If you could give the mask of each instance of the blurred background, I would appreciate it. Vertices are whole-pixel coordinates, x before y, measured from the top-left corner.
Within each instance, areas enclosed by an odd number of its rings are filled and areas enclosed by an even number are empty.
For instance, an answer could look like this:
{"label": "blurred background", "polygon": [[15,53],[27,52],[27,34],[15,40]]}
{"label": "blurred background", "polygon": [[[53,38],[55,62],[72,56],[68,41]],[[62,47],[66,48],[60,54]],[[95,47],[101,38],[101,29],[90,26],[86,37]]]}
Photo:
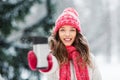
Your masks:
{"label": "blurred background", "polygon": [[40,73],[36,71],[31,71],[28,66],[27,57],[27,52],[32,49],[32,44],[31,37],[34,36],[39,36],[47,38],[50,34],[50,30],[54,27],[54,23],[57,18],[59,15],[64,9],[64,8],[71,7],[75,8],[78,12],[81,23],[82,31],[88,40],[91,50],[91,51],[95,56],[100,70],[103,78],[103,80],[120,80],[120,56],[119,52],[120,50],[120,37],[119,33],[120,27],[120,10],[119,12],[120,5],[120,1],[118,0],[0,0],[0,80],[46,80],[42,78]]}

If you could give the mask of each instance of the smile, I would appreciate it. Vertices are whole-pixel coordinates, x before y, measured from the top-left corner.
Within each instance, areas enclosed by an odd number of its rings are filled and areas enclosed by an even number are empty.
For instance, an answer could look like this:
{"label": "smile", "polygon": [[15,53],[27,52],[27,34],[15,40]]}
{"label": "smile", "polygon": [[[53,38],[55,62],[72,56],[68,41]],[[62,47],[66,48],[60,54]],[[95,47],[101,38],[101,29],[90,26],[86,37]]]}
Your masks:
{"label": "smile", "polygon": [[69,38],[65,38],[64,40],[67,41],[71,41],[73,39]]}

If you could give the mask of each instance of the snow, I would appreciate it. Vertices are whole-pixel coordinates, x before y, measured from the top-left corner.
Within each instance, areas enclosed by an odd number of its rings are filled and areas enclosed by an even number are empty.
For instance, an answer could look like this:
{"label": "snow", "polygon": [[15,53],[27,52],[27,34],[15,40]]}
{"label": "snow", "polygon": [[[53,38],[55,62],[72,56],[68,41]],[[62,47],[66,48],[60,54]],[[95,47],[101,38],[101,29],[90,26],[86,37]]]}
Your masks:
{"label": "snow", "polygon": [[0,73],[0,80],[5,80],[1,75]]}
{"label": "snow", "polygon": [[[105,61],[103,57],[101,56],[96,56],[98,65],[99,68],[102,76],[102,80],[120,80],[120,75],[119,77],[120,73],[120,65],[119,61],[117,61],[115,60],[115,56],[111,58],[111,62],[110,63],[106,62]],[[117,57],[116,56],[116,58],[117,58]]]}
{"label": "snow", "polygon": [[120,73],[120,64],[104,64],[99,66],[102,76],[102,80],[120,80],[120,75],[119,77]]}

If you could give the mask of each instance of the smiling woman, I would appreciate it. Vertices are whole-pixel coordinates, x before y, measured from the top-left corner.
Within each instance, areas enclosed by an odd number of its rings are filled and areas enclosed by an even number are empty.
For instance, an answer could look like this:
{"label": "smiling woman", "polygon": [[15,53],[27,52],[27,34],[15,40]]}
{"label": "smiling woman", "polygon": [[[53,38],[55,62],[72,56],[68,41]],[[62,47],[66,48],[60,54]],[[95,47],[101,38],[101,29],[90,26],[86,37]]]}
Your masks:
{"label": "smiling woman", "polygon": [[[66,8],[63,12],[58,18],[55,24],[55,29],[54,27],[53,32],[49,38],[49,42],[51,51],[47,58],[48,62],[48,68],[43,69],[39,69],[40,72],[45,76],[47,80],[101,80],[101,75],[97,66],[95,60],[94,56],[90,53],[90,51],[87,40],[86,39],[82,33],[81,30],[80,22],[78,18],[78,14],[76,10],[72,8]],[[32,70],[36,68],[36,64],[32,64],[37,62],[37,59],[34,52],[32,51],[31,50],[28,54],[28,59],[29,65]]]}
{"label": "smiling woman", "polygon": [[63,43],[65,46],[69,46],[72,45],[73,41],[74,42],[76,35],[76,28],[73,27],[68,25],[64,25],[66,26],[62,26],[59,30],[59,35],[60,39]]}

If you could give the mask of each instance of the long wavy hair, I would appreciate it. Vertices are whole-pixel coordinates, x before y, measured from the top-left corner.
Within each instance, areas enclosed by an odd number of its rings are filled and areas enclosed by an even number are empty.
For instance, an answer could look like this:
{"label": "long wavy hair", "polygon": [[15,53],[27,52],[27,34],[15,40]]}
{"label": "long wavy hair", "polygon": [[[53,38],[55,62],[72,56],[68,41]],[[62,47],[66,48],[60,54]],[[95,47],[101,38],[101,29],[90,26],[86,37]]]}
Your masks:
{"label": "long wavy hair", "polygon": [[[68,62],[68,54],[64,44],[62,42],[59,37],[59,33],[57,32],[56,34],[52,33],[48,40],[51,50],[51,52],[57,59],[59,63],[60,64],[64,64],[62,63]],[[81,58],[82,56],[83,63],[84,63],[90,66],[93,64],[91,64],[90,55],[90,51],[89,46],[87,40],[83,35],[84,34],[79,33],[76,29],[77,32],[75,40],[72,45],[75,47],[80,54]]]}

